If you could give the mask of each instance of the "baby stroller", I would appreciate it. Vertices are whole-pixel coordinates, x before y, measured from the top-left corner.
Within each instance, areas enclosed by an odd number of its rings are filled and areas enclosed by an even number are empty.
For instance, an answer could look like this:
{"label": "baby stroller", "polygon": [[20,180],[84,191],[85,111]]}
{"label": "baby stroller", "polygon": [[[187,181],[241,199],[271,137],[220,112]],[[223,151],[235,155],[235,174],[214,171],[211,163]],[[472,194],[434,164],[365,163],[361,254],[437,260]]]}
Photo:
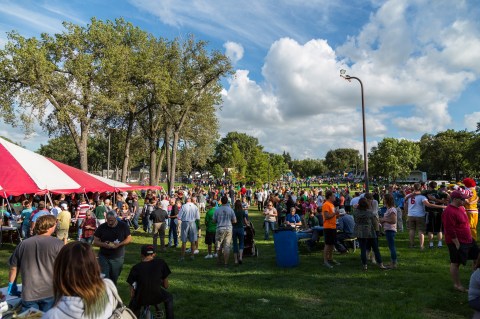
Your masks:
{"label": "baby stroller", "polygon": [[246,256],[251,256],[258,257],[259,252],[255,244],[254,235],[255,237],[255,230],[253,225],[254,224],[249,221],[248,220],[244,227],[244,248],[243,255]]}

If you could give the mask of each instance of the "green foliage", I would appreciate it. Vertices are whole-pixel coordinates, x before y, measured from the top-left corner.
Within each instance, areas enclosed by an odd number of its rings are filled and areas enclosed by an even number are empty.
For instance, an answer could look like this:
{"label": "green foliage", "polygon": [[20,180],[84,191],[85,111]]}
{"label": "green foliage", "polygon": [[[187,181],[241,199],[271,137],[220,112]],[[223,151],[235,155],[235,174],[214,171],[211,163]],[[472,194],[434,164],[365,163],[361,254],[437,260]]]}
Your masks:
{"label": "green foliage", "polygon": [[358,150],[345,148],[338,148],[340,149],[331,150],[327,152],[325,159],[325,164],[328,169],[330,173],[343,173],[349,171],[353,168],[358,168],[362,167],[363,163],[362,158]]}
{"label": "green foliage", "polygon": [[471,173],[478,172],[478,165],[469,165],[475,161],[475,153],[478,153],[478,149],[475,149],[474,145],[479,145],[478,136],[473,132],[448,130],[434,135],[427,134],[423,135],[420,141],[421,157],[421,164],[418,166],[423,170],[427,171],[430,175],[444,176],[449,179],[453,176],[456,180],[460,180],[461,174],[465,175]]}
{"label": "green foliage", "polygon": [[295,176],[302,177],[316,176],[321,175],[327,172],[327,169],[324,163],[324,160],[316,159],[305,159],[303,160],[293,160],[291,166],[292,171]]}
{"label": "green foliage", "polygon": [[369,155],[369,165],[371,176],[384,177],[390,180],[394,180],[398,178],[403,178],[409,175],[410,172],[415,169],[420,161],[420,148],[418,143],[402,139],[386,138],[379,143],[377,147],[374,147]]}
{"label": "green foliage", "polygon": [[218,164],[214,164],[211,170],[211,173],[215,178],[220,179],[223,177],[224,171],[223,167],[222,166]]}
{"label": "green foliage", "polygon": [[[77,150],[74,145],[74,141],[70,135],[62,135],[58,137],[50,139],[47,144],[41,145],[37,152],[42,155],[74,167],[80,168],[79,155]],[[108,138],[101,135],[89,137],[87,150],[89,159],[89,171],[99,171],[107,168],[108,150]],[[121,168],[123,159],[124,149],[123,151],[125,134],[120,131],[112,131],[111,138],[111,148],[110,165],[111,169],[117,168]],[[143,139],[136,137],[132,137],[132,153],[131,167],[138,165],[144,161],[146,154],[142,151],[145,148]]]}
{"label": "green foliage", "polygon": [[248,135],[244,133],[234,132],[229,132],[226,136],[219,141],[216,147],[215,152],[215,158],[216,162],[224,167],[228,167],[232,164],[231,161],[232,149],[233,143],[236,143],[240,151],[243,155],[246,161],[249,162],[255,156],[257,148],[262,152],[263,148],[259,143],[257,138]]}

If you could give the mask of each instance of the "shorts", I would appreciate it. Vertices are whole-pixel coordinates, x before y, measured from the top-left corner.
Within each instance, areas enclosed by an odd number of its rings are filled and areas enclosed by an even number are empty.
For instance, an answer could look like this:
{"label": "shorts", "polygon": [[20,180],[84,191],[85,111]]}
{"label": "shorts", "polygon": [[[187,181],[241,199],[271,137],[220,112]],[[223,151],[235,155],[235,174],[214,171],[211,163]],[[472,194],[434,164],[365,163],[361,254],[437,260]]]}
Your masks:
{"label": "shorts", "polygon": [[206,203],[199,203],[199,208],[205,210],[206,206]]}
{"label": "shorts", "polygon": [[443,225],[442,224],[442,212],[427,212],[427,221],[426,228],[427,232],[431,233],[435,233],[442,232]]}
{"label": "shorts", "polygon": [[216,251],[220,250],[223,245],[224,250],[228,252],[230,248],[232,241],[232,229],[217,229],[216,234],[216,240],[217,238],[216,245]]}
{"label": "shorts", "polygon": [[426,229],[426,226],[425,217],[418,217],[408,216],[407,225],[408,229],[411,230],[418,231],[424,233]]}
{"label": "shorts", "polygon": [[450,258],[450,262],[454,264],[461,264],[466,265],[467,260],[476,260],[478,256],[479,252],[478,246],[475,241],[471,241],[473,242],[469,244],[461,244],[459,249],[456,248],[455,244],[451,243],[452,244],[447,244],[449,252]]}
{"label": "shorts", "polygon": [[68,239],[68,229],[57,229],[56,231],[56,235],[58,239],[63,240],[66,238]]}
{"label": "shorts", "polygon": [[188,241],[192,243],[196,241],[197,239],[197,229],[195,221],[182,221],[181,226],[181,238],[182,242],[186,243]]}
{"label": "shorts", "polygon": [[331,229],[327,228],[323,230],[324,234],[324,240],[326,245],[334,245],[336,238],[337,229]]}
{"label": "shorts", "polygon": [[205,243],[206,245],[210,245],[215,244],[215,237],[216,233],[214,232],[206,232],[205,239]]}

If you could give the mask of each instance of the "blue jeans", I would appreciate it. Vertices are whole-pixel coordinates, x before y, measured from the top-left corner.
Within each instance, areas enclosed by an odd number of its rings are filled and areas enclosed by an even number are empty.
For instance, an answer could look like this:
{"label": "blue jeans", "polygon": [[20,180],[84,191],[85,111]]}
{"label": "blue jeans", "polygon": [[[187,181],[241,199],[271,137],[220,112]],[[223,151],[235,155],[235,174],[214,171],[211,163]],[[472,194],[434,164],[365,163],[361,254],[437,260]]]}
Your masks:
{"label": "blue jeans", "polygon": [[265,228],[265,235],[264,239],[267,240],[269,239],[269,231],[272,230],[272,233],[275,229],[275,226],[276,222],[272,222],[266,221],[264,222]]}
{"label": "blue jeans", "polygon": [[22,224],[21,235],[23,239],[29,238],[30,236],[30,228],[29,224],[24,224],[26,223]]}
{"label": "blue jeans", "polygon": [[41,299],[33,301],[26,301],[22,300],[22,312],[28,310],[29,308],[33,308],[46,312],[52,308],[54,304],[54,297],[49,297],[47,298]]}
{"label": "blue jeans", "polygon": [[172,219],[170,222],[168,237],[169,238],[168,245],[171,246],[173,245],[176,246],[178,245],[178,235],[177,231],[178,225],[178,220],[176,219]]}
{"label": "blue jeans", "polygon": [[93,243],[94,237],[95,236],[93,236],[86,238],[82,238],[81,241],[86,243],[90,245]]}
{"label": "blue jeans", "polygon": [[385,233],[387,241],[391,256],[391,259],[392,263],[396,263],[397,261],[397,256],[395,244],[395,238],[396,232],[392,230],[386,230]]}
{"label": "blue jeans", "polygon": [[143,228],[144,231],[150,233],[152,233],[152,224],[153,226],[152,220],[149,219],[149,216],[142,218]]}
{"label": "blue jeans", "polygon": [[133,216],[132,223],[133,225],[135,230],[137,230],[139,227],[138,221],[140,213],[139,215],[139,213],[135,213],[134,218]]}
{"label": "blue jeans", "polygon": [[112,258],[108,258],[101,254],[99,254],[98,257],[98,261],[101,269],[101,273],[105,274],[105,278],[107,278],[111,280],[116,284],[123,267],[124,261],[124,257]]}
{"label": "blue jeans", "polygon": [[239,251],[244,249],[244,231],[243,227],[241,228],[233,228],[232,236],[233,244],[233,249],[234,253],[238,253]]}
{"label": "blue jeans", "polygon": [[376,238],[358,238],[359,245],[361,250],[361,260],[363,265],[367,265],[367,248],[371,248],[373,250],[375,257],[376,262],[380,264],[382,263],[382,259],[379,250],[378,243],[378,239]]}
{"label": "blue jeans", "polygon": [[78,239],[76,240],[80,241],[81,240],[83,231],[81,227],[80,226],[84,220],[83,218],[78,218],[76,222],[77,224],[77,237]]}

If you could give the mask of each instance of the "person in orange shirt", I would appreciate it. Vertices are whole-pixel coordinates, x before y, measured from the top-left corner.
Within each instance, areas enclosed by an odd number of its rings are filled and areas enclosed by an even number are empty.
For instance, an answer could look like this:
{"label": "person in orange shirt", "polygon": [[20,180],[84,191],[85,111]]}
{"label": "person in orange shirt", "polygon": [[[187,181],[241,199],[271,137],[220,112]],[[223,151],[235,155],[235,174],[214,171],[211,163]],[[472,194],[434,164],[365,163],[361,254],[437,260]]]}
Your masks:
{"label": "person in orange shirt", "polygon": [[323,226],[324,228],[324,238],[325,242],[324,253],[324,263],[325,267],[330,268],[334,268],[332,264],[337,265],[341,265],[333,259],[333,253],[334,245],[336,237],[336,219],[339,214],[339,210],[335,208],[334,204],[335,200],[335,195],[331,190],[327,190],[325,197],[326,199],[322,207],[322,214],[324,222]]}

